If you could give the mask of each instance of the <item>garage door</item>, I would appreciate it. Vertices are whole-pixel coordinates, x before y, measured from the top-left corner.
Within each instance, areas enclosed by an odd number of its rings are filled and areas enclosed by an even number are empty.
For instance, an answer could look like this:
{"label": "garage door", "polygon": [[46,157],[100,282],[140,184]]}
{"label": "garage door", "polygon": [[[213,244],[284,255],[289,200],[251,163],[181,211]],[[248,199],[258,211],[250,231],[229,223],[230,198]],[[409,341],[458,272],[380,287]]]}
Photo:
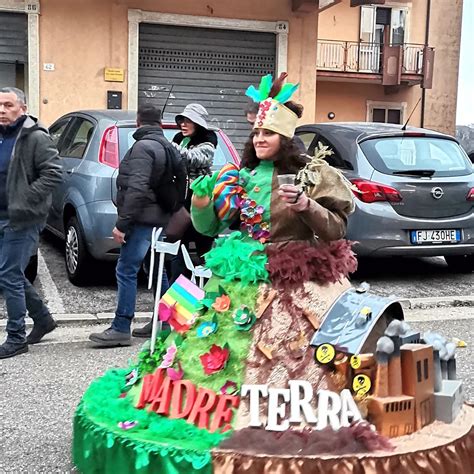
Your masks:
{"label": "garage door", "polygon": [[146,102],[154,104],[163,108],[166,104],[164,118],[170,121],[189,103],[198,102],[206,107],[210,115],[212,124],[223,129],[229,136],[237,148],[241,150],[251,130],[244,116],[244,109],[248,101],[244,93],[249,84],[257,84],[262,75],[275,72],[276,35],[271,33],[261,33],[211,29],[169,26],[149,24],[140,24],[139,60],[139,85],[138,98],[139,104]]}
{"label": "garage door", "polygon": [[27,15],[23,14],[0,12],[0,87],[22,85],[19,81],[18,75],[23,76],[24,64],[28,62],[27,55]]}

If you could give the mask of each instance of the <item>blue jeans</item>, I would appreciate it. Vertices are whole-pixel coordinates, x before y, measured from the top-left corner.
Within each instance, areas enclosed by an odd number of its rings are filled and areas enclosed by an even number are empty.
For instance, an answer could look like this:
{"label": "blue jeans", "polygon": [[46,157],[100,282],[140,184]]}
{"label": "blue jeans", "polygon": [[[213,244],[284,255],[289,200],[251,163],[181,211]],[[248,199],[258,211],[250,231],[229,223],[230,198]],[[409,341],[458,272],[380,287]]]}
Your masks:
{"label": "blue jeans", "polygon": [[[132,320],[135,314],[135,310],[137,291],[137,276],[144,259],[151,245],[151,238],[153,226],[141,225],[135,225],[132,229],[126,236],[126,242],[122,245],[116,268],[116,275],[118,288],[117,301],[117,306],[114,319],[112,323],[112,328],[120,332],[129,333]],[[163,271],[162,287],[161,289],[162,295],[168,288],[168,279],[165,271]],[[159,262],[155,260],[156,266]]]}
{"label": "blue jeans", "polygon": [[24,271],[31,257],[38,245],[39,233],[42,227],[35,225],[19,230],[12,230],[7,220],[0,220],[0,287],[5,299],[8,316],[6,331],[7,331],[7,341],[14,343],[26,343],[25,317],[27,309],[30,315],[35,322],[41,323],[41,319],[50,315],[48,310],[34,288],[24,275]]}

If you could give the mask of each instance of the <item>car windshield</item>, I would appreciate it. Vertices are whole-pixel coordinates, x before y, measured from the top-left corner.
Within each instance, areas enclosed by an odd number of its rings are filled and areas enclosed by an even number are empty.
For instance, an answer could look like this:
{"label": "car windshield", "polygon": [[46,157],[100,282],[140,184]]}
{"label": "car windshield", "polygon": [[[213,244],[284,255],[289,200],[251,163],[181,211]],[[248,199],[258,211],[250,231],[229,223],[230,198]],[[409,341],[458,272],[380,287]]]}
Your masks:
{"label": "car windshield", "polygon": [[458,144],[452,140],[432,137],[425,137],[405,136],[403,137],[393,137],[370,139],[362,142],[360,146],[371,165],[378,171],[385,174],[400,175],[429,176],[458,176],[472,174],[472,165]]}
{"label": "car windshield", "polygon": [[[213,167],[212,166],[213,171],[219,169],[228,162],[232,162],[233,160],[232,155],[220,134],[216,132],[218,139],[218,145],[214,156]],[[122,160],[128,150],[133,144],[135,142],[133,135],[137,128],[119,128],[119,140],[120,160]],[[163,130],[166,138],[171,141],[176,133],[178,133],[178,129],[165,129]]]}

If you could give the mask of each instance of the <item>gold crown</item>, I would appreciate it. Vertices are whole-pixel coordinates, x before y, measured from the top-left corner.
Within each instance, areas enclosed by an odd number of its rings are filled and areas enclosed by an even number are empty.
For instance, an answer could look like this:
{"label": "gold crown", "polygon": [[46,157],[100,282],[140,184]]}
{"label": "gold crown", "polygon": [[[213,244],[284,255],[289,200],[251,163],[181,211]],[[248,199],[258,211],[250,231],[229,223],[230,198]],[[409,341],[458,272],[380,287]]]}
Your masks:
{"label": "gold crown", "polygon": [[279,102],[271,98],[268,98],[261,102],[260,102],[254,128],[263,128],[280,134],[289,138],[293,138],[298,119],[298,116],[288,108]]}

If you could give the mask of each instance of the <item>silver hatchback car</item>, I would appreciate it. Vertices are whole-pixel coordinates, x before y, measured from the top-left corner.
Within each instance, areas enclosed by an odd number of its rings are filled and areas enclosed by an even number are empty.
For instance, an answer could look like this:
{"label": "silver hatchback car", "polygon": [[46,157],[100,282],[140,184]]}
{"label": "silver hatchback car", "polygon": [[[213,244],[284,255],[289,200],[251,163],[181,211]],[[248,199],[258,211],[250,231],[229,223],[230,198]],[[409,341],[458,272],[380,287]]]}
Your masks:
{"label": "silver hatchback car", "polygon": [[[50,134],[58,149],[63,162],[64,176],[63,181],[53,194],[53,204],[48,217],[46,229],[65,241],[65,261],[67,274],[70,281],[77,285],[85,283],[90,279],[90,263],[95,260],[112,261],[117,259],[120,251],[119,245],[112,239],[112,231],[117,218],[116,199],[116,179],[120,162],[134,142],[133,135],[136,129],[136,112],[116,110],[91,110],[73,112],[61,117],[49,128]],[[219,169],[228,162],[239,163],[239,158],[237,152],[228,137],[221,130],[215,129],[219,142],[214,157],[213,170]],[[164,123],[163,128],[165,137],[171,140],[178,131],[175,123]]]}
{"label": "silver hatchback car", "polygon": [[443,256],[450,267],[459,272],[472,272],[474,268],[474,170],[471,161],[453,137],[428,130],[389,124],[371,123],[324,123],[297,127],[296,133],[303,141],[311,156],[320,143],[334,152],[326,160],[338,169],[352,182],[356,201],[356,211],[349,217],[347,238],[356,242],[354,249],[359,256]]}

